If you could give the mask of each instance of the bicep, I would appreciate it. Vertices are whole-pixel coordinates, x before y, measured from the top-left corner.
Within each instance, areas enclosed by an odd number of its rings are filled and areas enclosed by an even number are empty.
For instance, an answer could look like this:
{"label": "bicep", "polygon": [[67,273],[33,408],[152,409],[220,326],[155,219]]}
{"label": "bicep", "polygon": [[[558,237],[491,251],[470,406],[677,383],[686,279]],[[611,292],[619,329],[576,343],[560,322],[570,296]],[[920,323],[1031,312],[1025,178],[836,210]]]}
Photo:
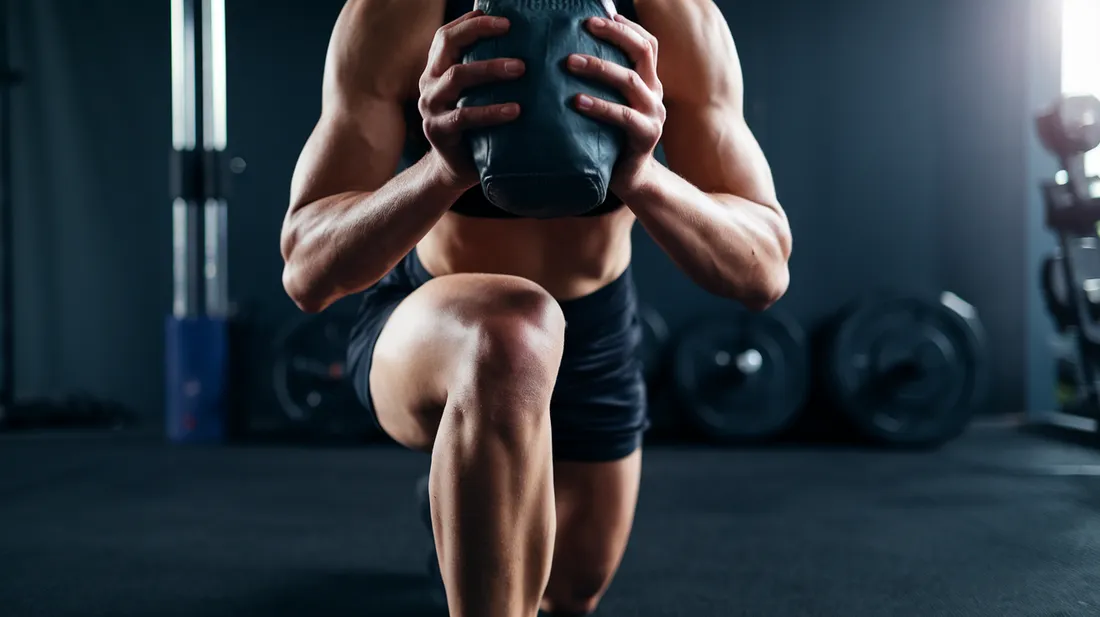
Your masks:
{"label": "bicep", "polygon": [[712,193],[730,193],[758,203],[773,204],[777,202],[770,167],[755,137],[744,119],[743,106],[744,83],[736,46],[724,17],[712,0],[650,0],[638,3],[640,20],[659,40],[658,74],[664,86],[667,115],[662,143],[671,169],[702,190]]}
{"label": "bicep", "polygon": [[697,107],[669,105],[663,141],[663,145],[670,169],[704,192],[731,194],[760,204],[776,205],[778,201],[769,164],[755,137],[739,112],[716,103]]}
{"label": "bicep", "polygon": [[[299,158],[292,182],[291,210],[331,195],[356,191],[374,191],[391,178],[399,164],[406,134],[403,104],[415,96],[417,77],[423,66],[439,17],[433,14],[439,11],[411,10],[407,5],[384,0],[348,0],[334,26],[326,56],[322,92],[322,113]],[[414,9],[439,5],[421,0]]]}
{"label": "bicep", "polygon": [[347,192],[376,190],[391,178],[399,164],[406,132],[403,110],[399,101],[369,98],[360,101],[354,109],[342,107],[329,109],[324,112],[305,145],[297,163],[292,181],[291,198],[292,208],[300,207],[322,198]]}

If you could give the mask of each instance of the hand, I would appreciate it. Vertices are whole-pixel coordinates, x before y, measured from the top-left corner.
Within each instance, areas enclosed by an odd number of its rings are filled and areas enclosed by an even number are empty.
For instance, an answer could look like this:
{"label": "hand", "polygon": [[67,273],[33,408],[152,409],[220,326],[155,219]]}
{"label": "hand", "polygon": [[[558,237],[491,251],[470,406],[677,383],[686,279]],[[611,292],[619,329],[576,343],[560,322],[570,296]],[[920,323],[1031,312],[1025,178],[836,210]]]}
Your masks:
{"label": "hand", "polygon": [[657,75],[658,42],[656,38],[637,24],[618,14],[614,19],[593,18],[586,23],[593,35],[614,44],[625,52],[635,65],[634,70],[592,56],[576,54],[569,57],[567,64],[570,70],[578,75],[600,81],[619,90],[627,100],[628,106],[579,94],[573,102],[579,111],[593,118],[622,128],[626,135],[626,146],[613,173],[610,189],[626,201],[628,195],[642,186],[647,168],[654,160],[653,153],[662,136],[666,115],[663,99],[663,87]]}
{"label": "hand", "polygon": [[521,111],[517,103],[507,103],[481,107],[456,107],[462,91],[472,86],[498,81],[515,79],[522,75],[525,68],[523,62],[517,59],[505,58],[463,64],[461,58],[462,51],[480,39],[501,35],[508,31],[510,25],[507,19],[486,16],[480,11],[473,11],[439,29],[432,44],[426,67],[419,81],[420,96],[417,107],[423,119],[423,131],[431,145],[447,181],[462,189],[469,189],[480,182],[468,151],[463,146],[462,134],[468,129],[502,124],[515,120]]}

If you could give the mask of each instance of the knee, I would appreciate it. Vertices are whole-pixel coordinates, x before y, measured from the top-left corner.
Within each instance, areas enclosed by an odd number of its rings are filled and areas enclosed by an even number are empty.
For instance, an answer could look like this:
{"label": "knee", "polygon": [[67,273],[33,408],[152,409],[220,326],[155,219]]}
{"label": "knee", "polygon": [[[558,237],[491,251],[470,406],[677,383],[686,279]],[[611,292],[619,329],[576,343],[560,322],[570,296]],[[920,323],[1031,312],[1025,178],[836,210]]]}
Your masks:
{"label": "knee", "polygon": [[[455,375],[456,381],[452,394],[486,412],[498,410],[509,413],[508,422],[515,420],[515,412],[547,407],[560,364],[564,337],[565,321],[559,305],[544,289],[530,282],[510,279],[507,283],[495,285],[491,289],[481,290],[472,306],[464,308],[460,320],[465,326],[467,343]],[[502,419],[499,415],[482,414],[482,419]]]}
{"label": "knee", "polygon": [[505,368],[509,367],[528,368],[532,365],[552,364],[555,371],[560,358],[565,326],[565,319],[559,304],[549,293],[533,283],[518,279],[494,287],[479,300],[477,314],[466,316],[471,330],[475,360],[486,368]]}

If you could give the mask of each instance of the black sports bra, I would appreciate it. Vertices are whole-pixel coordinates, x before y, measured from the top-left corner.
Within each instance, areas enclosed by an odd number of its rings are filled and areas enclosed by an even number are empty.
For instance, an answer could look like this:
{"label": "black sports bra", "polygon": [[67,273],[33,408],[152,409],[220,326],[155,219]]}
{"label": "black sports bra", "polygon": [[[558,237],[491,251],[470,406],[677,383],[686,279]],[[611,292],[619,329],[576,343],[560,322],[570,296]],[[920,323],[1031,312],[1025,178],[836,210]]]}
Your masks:
{"label": "black sports bra", "polygon": [[[466,216],[481,218],[518,218],[517,216],[497,208],[486,199],[480,186],[476,186],[463,194],[452,206],[451,211]],[[410,101],[405,108],[407,135],[402,156],[407,164],[420,160],[428,151],[430,146],[420,130],[422,119],[417,108],[416,101]],[[448,23],[470,11],[474,4],[473,0],[447,0],[444,23]],[[617,196],[609,192],[604,202],[582,216],[598,216],[618,210],[624,204]],[[617,11],[629,19],[636,21],[637,17],[634,8],[634,0],[614,0]]]}

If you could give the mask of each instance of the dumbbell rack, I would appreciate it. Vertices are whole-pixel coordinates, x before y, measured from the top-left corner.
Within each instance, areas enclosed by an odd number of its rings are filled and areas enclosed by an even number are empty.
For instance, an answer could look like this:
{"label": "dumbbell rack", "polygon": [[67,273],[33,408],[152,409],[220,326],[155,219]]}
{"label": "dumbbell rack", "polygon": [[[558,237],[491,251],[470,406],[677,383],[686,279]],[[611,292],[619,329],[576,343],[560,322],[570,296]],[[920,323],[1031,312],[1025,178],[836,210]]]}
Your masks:
{"label": "dumbbell rack", "polygon": [[[1057,237],[1060,254],[1050,260],[1044,268],[1043,292],[1058,330],[1073,342],[1072,364],[1072,395],[1070,405],[1063,402],[1061,412],[1043,417],[1045,423],[1090,431],[1094,434],[1100,432],[1100,350],[1100,260],[1090,266],[1088,260],[1099,255],[1100,217],[1100,179],[1088,177],[1084,155],[1100,146],[1100,98],[1085,95],[1062,97],[1036,119],[1037,134],[1043,146],[1058,159],[1061,170],[1056,179],[1042,184],[1046,225]],[[1060,381],[1063,366],[1059,363],[1058,372]]]}
{"label": "dumbbell rack", "polygon": [[1086,262],[1087,254],[1099,251],[1100,197],[1093,197],[1094,187],[1100,187],[1100,178],[1085,178],[1082,166],[1080,174],[1071,173],[1067,182],[1046,182],[1043,187],[1046,213],[1046,224],[1057,236],[1059,255],[1056,273],[1063,282],[1064,303],[1068,308],[1066,317],[1076,353],[1077,382],[1079,387],[1078,404],[1072,413],[1098,421],[1096,426],[1100,427],[1100,328],[1100,279],[1093,278],[1095,268],[1089,268]]}

